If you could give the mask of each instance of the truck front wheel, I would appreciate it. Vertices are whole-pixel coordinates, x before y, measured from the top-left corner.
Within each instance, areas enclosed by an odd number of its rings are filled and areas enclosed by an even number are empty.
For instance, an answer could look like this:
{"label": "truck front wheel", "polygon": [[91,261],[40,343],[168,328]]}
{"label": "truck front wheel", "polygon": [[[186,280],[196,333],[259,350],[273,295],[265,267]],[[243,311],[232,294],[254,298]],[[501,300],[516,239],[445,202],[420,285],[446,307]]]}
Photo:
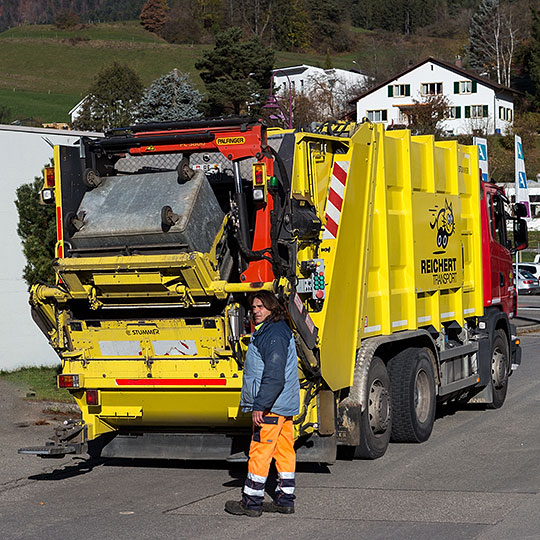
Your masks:
{"label": "truck front wheel", "polygon": [[388,369],[392,390],[393,408],[392,441],[397,442],[425,442],[430,436],[434,425],[436,404],[434,374],[432,361],[429,352],[423,348],[408,348],[391,359],[388,363]]}
{"label": "truck front wheel", "polygon": [[491,379],[493,400],[489,407],[496,409],[501,407],[505,401],[508,385],[509,361],[509,347],[507,338],[505,332],[501,329],[497,329],[494,334],[491,351]]}
{"label": "truck front wheel", "polygon": [[392,424],[391,392],[389,376],[384,362],[379,357],[373,357],[369,370],[367,384],[367,404],[360,418],[360,445],[355,448],[355,457],[363,459],[376,459],[384,455],[389,443]]}

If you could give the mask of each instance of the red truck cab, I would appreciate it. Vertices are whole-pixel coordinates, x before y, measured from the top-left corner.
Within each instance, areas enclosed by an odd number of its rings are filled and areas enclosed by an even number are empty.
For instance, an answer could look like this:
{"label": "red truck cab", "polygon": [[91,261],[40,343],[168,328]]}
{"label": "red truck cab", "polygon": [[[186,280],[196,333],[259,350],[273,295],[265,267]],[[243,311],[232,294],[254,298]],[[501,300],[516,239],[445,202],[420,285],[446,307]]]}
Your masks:
{"label": "red truck cab", "polygon": [[493,183],[481,182],[481,223],[482,231],[484,302],[485,308],[496,307],[507,314],[511,318],[517,314],[517,290],[514,283],[514,275],[512,255],[517,250],[524,249],[527,244],[527,234],[526,223],[522,218],[526,212],[522,204],[517,203],[515,213],[517,217],[513,218],[514,223],[513,242],[510,237],[506,224],[508,216],[505,210],[505,204],[508,200],[503,189]]}

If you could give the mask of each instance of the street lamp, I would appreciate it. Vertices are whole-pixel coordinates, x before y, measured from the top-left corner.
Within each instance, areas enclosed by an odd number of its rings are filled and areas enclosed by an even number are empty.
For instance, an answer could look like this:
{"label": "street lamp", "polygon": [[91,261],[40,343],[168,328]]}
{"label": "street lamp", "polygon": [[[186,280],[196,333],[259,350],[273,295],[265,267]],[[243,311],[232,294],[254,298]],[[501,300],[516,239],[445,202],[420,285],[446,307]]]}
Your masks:
{"label": "street lamp", "polygon": [[[293,128],[292,121],[292,85],[289,76],[281,70],[273,70],[270,82],[270,94],[267,103],[262,107],[269,109],[276,109],[280,112],[278,116],[274,115],[269,116],[272,119],[280,119],[286,121],[289,130]],[[288,119],[286,116],[282,107],[273,92],[274,78],[277,73],[282,73],[286,78],[288,82]]]}

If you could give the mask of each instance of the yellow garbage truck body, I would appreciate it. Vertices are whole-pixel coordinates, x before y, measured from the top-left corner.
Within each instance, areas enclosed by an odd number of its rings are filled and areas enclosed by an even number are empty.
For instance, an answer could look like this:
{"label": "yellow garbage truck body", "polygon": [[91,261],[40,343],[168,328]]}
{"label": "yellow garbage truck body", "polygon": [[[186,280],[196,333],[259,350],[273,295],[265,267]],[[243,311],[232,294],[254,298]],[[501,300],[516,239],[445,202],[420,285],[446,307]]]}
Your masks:
{"label": "yellow garbage truck body", "polygon": [[[57,210],[56,283],[31,288],[32,315],[63,361],[59,385],[70,390],[82,412],[82,419],[57,432],[53,444],[19,450],[47,457],[86,451],[100,456],[246,460],[252,420],[239,406],[243,363],[252,330],[249,314],[249,293],[270,289],[286,304],[297,346],[301,387],[301,412],[294,420],[300,461],[333,462],[338,445],[345,445],[358,456],[373,459],[383,455],[390,440],[421,442],[431,435],[437,401],[474,400],[502,406],[510,373],[520,363],[520,351],[505,298],[512,298],[511,278],[501,302],[486,307],[485,261],[491,247],[482,220],[488,221],[500,191],[480,184],[477,147],[436,141],[430,136],[412,136],[407,130],[387,132],[378,124],[346,125],[310,132],[277,131],[241,118],[138,126],[111,132],[101,139],[83,139],[77,147],[56,147],[54,173],[50,171],[41,198]],[[515,217],[515,247],[523,247],[523,220]]]}

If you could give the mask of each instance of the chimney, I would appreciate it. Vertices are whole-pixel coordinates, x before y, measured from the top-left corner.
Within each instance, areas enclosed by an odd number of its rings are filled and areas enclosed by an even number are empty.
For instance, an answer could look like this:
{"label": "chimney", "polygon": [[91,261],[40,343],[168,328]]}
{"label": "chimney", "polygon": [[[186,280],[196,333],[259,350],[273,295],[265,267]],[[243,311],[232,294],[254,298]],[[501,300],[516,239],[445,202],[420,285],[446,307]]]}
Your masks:
{"label": "chimney", "polygon": [[463,67],[462,59],[460,55],[456,55],[455,59],[455,63],[456,67],[461,68]]}

